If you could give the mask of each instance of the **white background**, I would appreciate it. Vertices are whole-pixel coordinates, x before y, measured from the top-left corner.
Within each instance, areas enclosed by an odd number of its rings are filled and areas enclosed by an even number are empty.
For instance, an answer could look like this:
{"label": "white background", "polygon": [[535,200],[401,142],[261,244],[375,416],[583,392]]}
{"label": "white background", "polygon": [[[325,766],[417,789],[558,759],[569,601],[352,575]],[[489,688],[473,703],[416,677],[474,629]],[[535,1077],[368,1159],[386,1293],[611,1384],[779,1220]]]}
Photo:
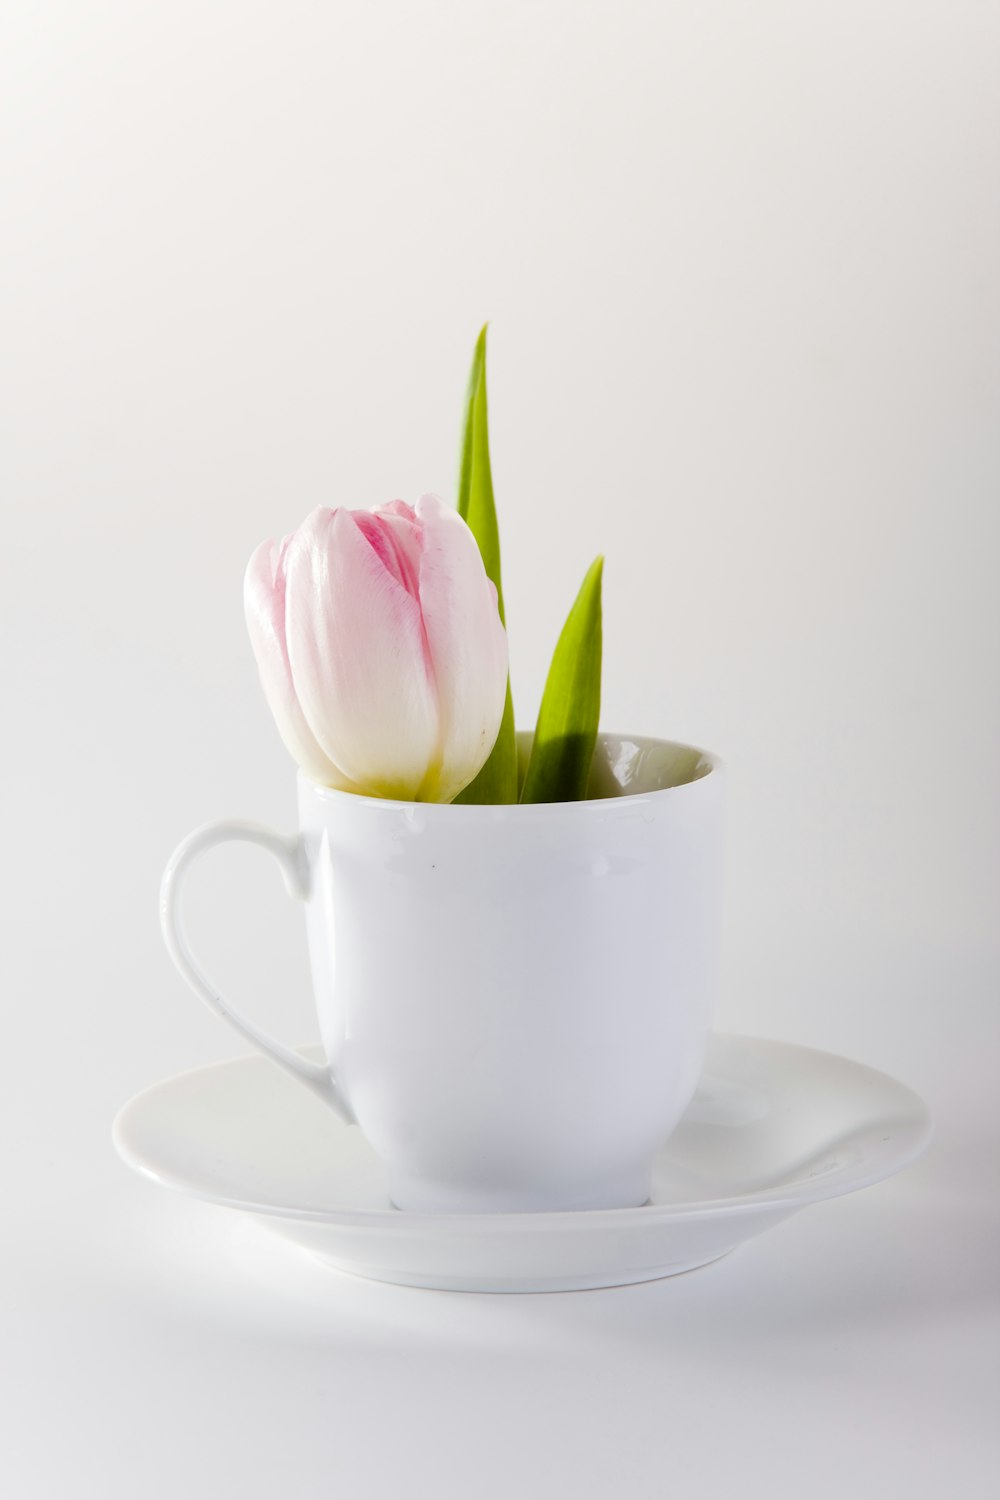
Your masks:
{"label": "white background", "polygon": [[[623,1495],[986,1495],[998,1468],[997,1158],[1000,631],[998,604],[1000,10],[975,0],[481,2],[13,0],[0,37],[2,144],[4,845],[0,1486],[20,1497]],[[475,333],[488,316],[493,440],[517,714],[530,725],[558,627],[591,556],[606,552],[604,725],[707,743],[731,764],[729,897],[721,1026],[839,1050],[900,1076],[928,1098],[939,1125],[932,1154],[899,1180],[808,1212],[706,1272],[622,1291],[514,1299],[424,1293],[342,1279],[216,1210],[163,1195],[129,1175],[110,1151],[110,1118],[130,1094],[172,1071],[242,1050],[170,971],[155,924],[158,874],[175,841],[194,824],[234,813],[291,826],[294,779],[257,687],[241,616],[241,571],[258,539],[290,530],[317,503],[359,505],[453,490],[460,401]],[[313,1035],[302,933],[267,860],[238,850],[211,861],[191,890],[192,931],[249,1010],[289,1041]]]}

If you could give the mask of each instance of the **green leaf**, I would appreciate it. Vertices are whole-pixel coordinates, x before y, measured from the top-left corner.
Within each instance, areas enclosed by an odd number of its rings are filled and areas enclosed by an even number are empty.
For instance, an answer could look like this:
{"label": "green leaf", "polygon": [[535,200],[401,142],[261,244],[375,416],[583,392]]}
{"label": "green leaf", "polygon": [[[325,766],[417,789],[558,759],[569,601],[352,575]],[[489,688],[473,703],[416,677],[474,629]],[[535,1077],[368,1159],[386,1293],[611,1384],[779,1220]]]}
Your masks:
{"label": "green leaf", "polygon": [[477,340],[469,379],[459,476],[458,511],[476,537],[488,576],[496,586],[501,620],[505,623],[501,578],[500,549],[490,461],[486,375],[486,345],[488,325],[484,325]]}
{"label": "green leaf", "polygon": [[589,569],[557,643],[542,698],[533,744],[521,796],[522,803],[543,803],[579,800],[585,797],[596,741],[600,712],[602,649],[602,583],[603,557],[598,557]]}
{"label": "green leaf", "polygon": [[[458,511],[476,537],[488,576],[496,587],[501,621],[505,622],[501,575],[499,536],[494,499],[489,448],[486,372],[486,347],[487,329],[484,325],[476,344],[467,395],[459,476]],[[513,710],[509,677],[505,705],[499,734],[489,757],[475,779],[454,800],[459,803],[496,804],[517,802],[517,761]]]}

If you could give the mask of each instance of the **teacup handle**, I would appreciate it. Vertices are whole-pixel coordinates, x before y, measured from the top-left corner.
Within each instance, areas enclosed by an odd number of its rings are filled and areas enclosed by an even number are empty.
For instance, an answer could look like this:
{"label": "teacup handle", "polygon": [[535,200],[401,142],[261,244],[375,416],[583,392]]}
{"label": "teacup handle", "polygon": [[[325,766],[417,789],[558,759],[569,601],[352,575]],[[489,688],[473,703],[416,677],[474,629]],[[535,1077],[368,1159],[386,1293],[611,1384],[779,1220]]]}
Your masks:
{"label": "teacup handle", "polygon": [[300,1081],[348,1123],[354,1123],[354,1116],[327,1066],[310,1061],[267,1035],[230,1006],[201,968],[189,948],[180,918],[179,903],[183,878],[192,864],[203,854],[218,845],[230,841],[257,844],[269,852],[280,865],[288,894],[305,900],[309,890],[309,875],[304,846],[299,837],[286,838],[260,825],[242,821],[226,821],[207,825],[189,834],[175,850],[166,867],[160,890],[160,911],[162,931],[169,954],[183,977],[204,1003],[279,1066]]}

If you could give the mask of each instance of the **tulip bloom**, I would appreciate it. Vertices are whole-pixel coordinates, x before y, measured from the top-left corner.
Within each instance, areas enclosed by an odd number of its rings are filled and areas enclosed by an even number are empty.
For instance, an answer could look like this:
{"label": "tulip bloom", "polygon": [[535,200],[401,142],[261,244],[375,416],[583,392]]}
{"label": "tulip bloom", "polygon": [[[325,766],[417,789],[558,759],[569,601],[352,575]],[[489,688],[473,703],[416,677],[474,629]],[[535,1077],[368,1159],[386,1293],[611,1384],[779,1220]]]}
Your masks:
{"label": "tulip bloom", "polygon": [[462,518],[434,495],[424,495],[413,509],[399,500],[373,511],[320,508],[283,542],[264,541],[249,560],[244,589],[247,623],[266,698],[286,747],[307,775],[320,784],[359,794],[405,800],[449,802],[475,777],[493,749],[504,708],[508,667],[506,635],[498,613],[496,589],[486,575],[476,540]]}

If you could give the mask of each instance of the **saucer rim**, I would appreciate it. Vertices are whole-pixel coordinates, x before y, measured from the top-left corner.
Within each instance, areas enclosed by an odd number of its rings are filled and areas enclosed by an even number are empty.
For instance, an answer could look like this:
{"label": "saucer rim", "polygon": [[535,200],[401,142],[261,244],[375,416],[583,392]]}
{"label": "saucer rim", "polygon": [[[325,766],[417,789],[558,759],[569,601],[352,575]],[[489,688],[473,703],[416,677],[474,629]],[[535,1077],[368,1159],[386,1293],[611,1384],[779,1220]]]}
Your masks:
{"label": "saucer rim", "polygon": [[[895,1112],[872,1118],[889,1128],[902,1126],[909,1139],[896,1153],[890,1151],[860,1171],[847,1167],[804,1182],[747,1193],[679,1203],[652,1203],[622,1208],[567,1210],[435,1213],[384,1208],[336,1209],[268,1204],[227,1196],[180,1179],[154,1166],[128,1138],[130,1118],[152,1096],[187,1078],[259,1059],[254,1051],[185,1069],[140,1090],[116,1113],[111,1130],[112,1145],[124,1163],[148,1181],[192,1199],[274,1219],[349,1227],[408,1232],[418,1228],[431,1232],[518,1230],[531,1232],[613,1224],[622,1228],[670,1222],[745,1216],[752,1213],[786,1214],[872,1186],[909,1167],[925,1153],[935,1133],[929,1106],[918,1094],[893,1076],[844,1055],[797,1043],[742,1033],[713,1032],[715,1039],[727,1043],[774,1047],[860,1069],[896,1093]],[[293,1049],[306,1056],[322,1050],[311,1044]]]}

